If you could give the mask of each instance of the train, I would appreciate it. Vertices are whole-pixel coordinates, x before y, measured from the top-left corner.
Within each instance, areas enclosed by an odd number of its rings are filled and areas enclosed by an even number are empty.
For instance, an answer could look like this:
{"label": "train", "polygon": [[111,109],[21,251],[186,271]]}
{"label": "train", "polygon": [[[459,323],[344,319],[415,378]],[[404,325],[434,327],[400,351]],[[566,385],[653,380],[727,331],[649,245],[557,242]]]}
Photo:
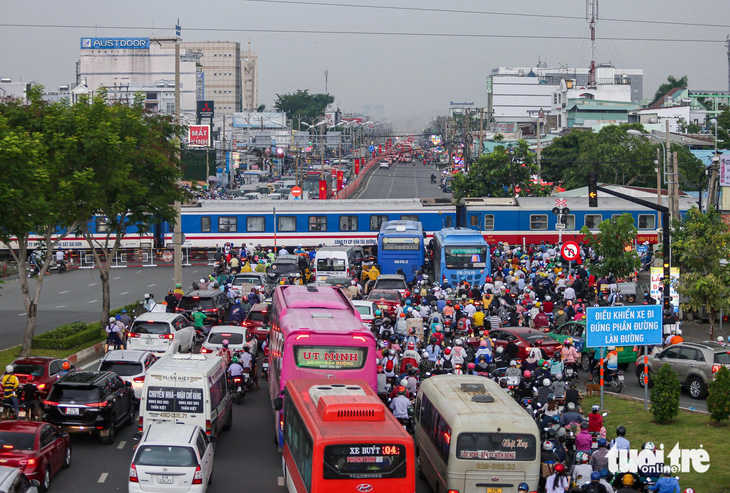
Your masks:
{"label": "train", "polygon": [[[383,222],[393,220],[413,220],[421,222],[427,238],[431,238],[434,232],[450,227],[467,227],[480,232],[488,243],[506,242],[510,244],[556,243],[560,241],[584,239],[580,231],[585,226],[596,231],[601,221],[626,212],[632,214],[638,229],[637,242],[659,243],[661,230],[660,213],[619,198],[602,196],[599,208],[590,208],[587,197],[551,197],[467,198],[455,205],[450,198],[395,199],[383,200],[289,200],[282,201],[203,200],[182,207],[181,221],[185,248],[220,248],[226,243],[263,245],[316,247],[321,245],[376,246],[378,233]],[[129,226],[121,248],[167,248],[173,245],[173,229],[168,222],[151,225],[148,233],[140,234],[135,226]],[[68,236],[60,245],[67,249],[88,249],[88,245],[82,237]],[[103,218],[92,218],[90,226],[95,238],[101,241],[106,237]],[[553,209],[558,205],[569,208],[565,224],[559,224]],[[679,200],[680,213],[695,205],[695,198],[682,195]],[[31,248],[38,238],[31,238]]]}

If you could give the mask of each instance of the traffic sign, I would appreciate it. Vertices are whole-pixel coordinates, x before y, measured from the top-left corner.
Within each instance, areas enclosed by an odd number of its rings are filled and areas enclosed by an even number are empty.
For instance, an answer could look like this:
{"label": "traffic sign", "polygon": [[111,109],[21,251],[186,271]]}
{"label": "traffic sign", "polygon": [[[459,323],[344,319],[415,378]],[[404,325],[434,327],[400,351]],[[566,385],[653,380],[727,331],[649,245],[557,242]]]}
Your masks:
{"label": "traffic sign", "polygon": [[169,251],[165,251],[162,255],[162,260],[165,262],[171,262],[173,259],[173,253]]}
{"label": "traffic sign", "polygon": [[588,307],[586,317],[586,338],[585,343],[587,347],[591,348],[611,346],[629,346],[658,345],[662,343],[662,313],[660,305],[641,305],[637,306],[605,307]]}
{"label": "traffic sign", "polygon": [[374,145],[370,145],[368,148],[368,152],[372,153],[373,152],[375,151],[375,147]]}
{"label": "traffic sign", "polygon": [[580,248],[577,242],[571,241],[566,241],[561,248],[561,255],[565,260],[569,261],[573,261],[580,257]]}
{"label": "traffic sign", "polygon": [[292,196],[296,199],[300,198],[302,194],[302,188],[298,186],[293,186],[290,192]]}
{"label": "traffic sign", "polygon": [[557,230],[562,230],[566,229],[566,225],[562,223],[556,223],[555,228]]}

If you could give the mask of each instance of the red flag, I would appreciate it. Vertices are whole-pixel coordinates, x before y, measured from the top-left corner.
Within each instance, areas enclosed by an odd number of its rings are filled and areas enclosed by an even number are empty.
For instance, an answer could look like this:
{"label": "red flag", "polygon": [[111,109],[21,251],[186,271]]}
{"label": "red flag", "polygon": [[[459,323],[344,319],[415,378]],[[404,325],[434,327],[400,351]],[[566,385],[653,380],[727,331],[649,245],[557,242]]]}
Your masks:
{"label": "red flag", "polygon": [[356,157],[355,162],[354,169],[355,175],[358,175],[360,171],[360,159]]}
{"label": "red flag", "polygon": [[320,180],[319,183],[319,200],[323,200],[327,199],[327,184],[326,180]]}
{"label": "red flag", "polygon": [[344,185],[343,181],[344,181],[343,171],[337,171],[336,179],[337,189],[338,191],[343,189]]}
{"label": "red flag", "polygon": [[384,146],[380,145],[378,147],[378,153],[382,153],[383,151],[383,147]]}

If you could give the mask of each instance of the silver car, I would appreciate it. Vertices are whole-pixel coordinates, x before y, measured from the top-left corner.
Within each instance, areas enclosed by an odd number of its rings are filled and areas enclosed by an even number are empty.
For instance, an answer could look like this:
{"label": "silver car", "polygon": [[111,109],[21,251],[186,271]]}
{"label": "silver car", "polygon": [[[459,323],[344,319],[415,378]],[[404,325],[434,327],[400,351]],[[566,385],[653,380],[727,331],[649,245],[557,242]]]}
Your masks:
{"label": "silver car", "polygon": [[230,352],[242,352],[245,345],[250,347],[252,355],[256,355],[258,345],[255,337],[252,342],[246,345],[247,339],[247,328],[240,326],[215,326],[211,328],[201,348],[201,353],[206,354],[214,353],[220,349],[224,340],[228,340]]}
{"label": "silver car", "polygon": [[29,480],[22,471],[14,467],[0,466],[0,493],[7,493],[11,492],[16,493],[38,493],[39,483],[37,480]]}
{"label": "silver car", "polygon": [[150,351],[127,350],[114,350],[107,353],[101,358],[98,371],[111,371],[115,373],[125,382],[131,382],[135,394],[135,398],[139,400],[141,395],[147,370],[157,361],[158,357]]}

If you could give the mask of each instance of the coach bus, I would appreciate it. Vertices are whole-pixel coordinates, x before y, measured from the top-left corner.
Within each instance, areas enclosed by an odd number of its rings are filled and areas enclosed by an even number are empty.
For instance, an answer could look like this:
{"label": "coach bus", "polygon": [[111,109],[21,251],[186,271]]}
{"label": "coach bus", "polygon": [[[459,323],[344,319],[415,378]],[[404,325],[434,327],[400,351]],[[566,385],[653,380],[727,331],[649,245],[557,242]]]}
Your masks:
{"label": "coach bus", "polygon": [[396,220],[384,222],[378,235],[378,253],[377,260],[382,274],[396,274],[400,268],[408,279],[412,279],[418,271],[423,268],[425,253],[425,234],[421,223],[413,220]]}
{"label": "coach bus", "polygon": [[479,232],[468,228],[445,228],[434,233],[432,246],[433,254],[433,266],[434,280],[441,283],[458,284],[462,279],[470,284],[481,286],[491,272],[490,249],[487,243]]}
{"label": "coach bus", "polygon": [[[277,286],[272,296],[272,307],[270,313],[271,330],[269,334],[270,350],[270,393],[273,408],[276,399],[284,389],[287,381],[293,378],[358,379],[364,380],[377,393],[377,382],[376,341],[370,330],[365,328],[356,309],[340,289],[331,287],[310,285],[303,285]],[[275,432],[280,448],[283,440],[283,412],[275,409]]]}
{"label": "coach bus", "polygon": [[425,380],[419,389],[415,407],[414,436],[419,474],[423,474],[433,491],[471,493],[489,491],[503,493],[518,493],[518,485],[523,482],[527,483],[531,491],[537,491],[540,474],[540,435],[538,427],[530,415],[493,380],[477,376],[438,375]]}
{"label": "coach bus", "polygon": [[283,400],[286,404],[284,432],[283,465],[286,486],[290,493],[361,492],[413,493],[415,489],[415,461],[413,440],[364,380],[342,380],[337,383],[326,379],[312,380],[293,379],[287,382]]}

